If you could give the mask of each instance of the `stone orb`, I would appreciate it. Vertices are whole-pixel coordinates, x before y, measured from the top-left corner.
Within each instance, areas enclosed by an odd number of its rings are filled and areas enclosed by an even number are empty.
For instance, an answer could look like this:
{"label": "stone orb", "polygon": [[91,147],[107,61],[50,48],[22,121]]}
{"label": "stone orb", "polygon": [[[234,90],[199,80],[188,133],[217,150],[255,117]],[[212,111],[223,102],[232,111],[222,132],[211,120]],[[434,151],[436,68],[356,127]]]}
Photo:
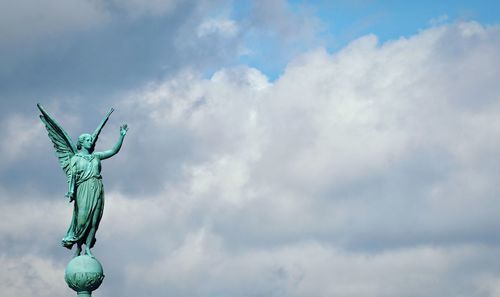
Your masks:
{"label": "stone orb", "polygon": [[88,293],[88,294],[99,287],[102,282],[104,277],[103,270],[102,266],[98,260],[94,258],[87,255],[82,255],[72,259],[68,264],[65,271],[65,279],[69,287],[77,292]]}

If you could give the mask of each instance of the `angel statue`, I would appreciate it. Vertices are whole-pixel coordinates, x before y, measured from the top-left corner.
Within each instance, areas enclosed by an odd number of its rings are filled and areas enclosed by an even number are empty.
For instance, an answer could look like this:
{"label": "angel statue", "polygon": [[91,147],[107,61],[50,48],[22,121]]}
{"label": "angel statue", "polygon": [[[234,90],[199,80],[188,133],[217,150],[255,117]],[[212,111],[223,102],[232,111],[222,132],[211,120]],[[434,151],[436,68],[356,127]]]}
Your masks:
{"label": "angel statue", "polygon": [[85,244],[85,254],[93,257],[91,250],[96,241],[95,235],[103,213],[104,201],[104,192],[101,174],[101,161],[113,156],[119,152],[128,129],[126,123],[120,127],[120,137],[112,149],[101,152],[95,152],[94,147],[102,128],[106,123],[114,110],[112,107],[102,122],[92,134],[83,134],[79,136],[76,145],[55,119],[49,115],[41,105],[36,104],[41,113],[40,118],[48,131],[48,135],[54,146],[60,165],[66,174],[68,179],[69,190],[66,196],[70,202],[74,202],[73,216],[67,232],[62,241],[63,246],[71,250],[75,243],[77,247],[74,256],[79,256],[82,251],[82,245]]}

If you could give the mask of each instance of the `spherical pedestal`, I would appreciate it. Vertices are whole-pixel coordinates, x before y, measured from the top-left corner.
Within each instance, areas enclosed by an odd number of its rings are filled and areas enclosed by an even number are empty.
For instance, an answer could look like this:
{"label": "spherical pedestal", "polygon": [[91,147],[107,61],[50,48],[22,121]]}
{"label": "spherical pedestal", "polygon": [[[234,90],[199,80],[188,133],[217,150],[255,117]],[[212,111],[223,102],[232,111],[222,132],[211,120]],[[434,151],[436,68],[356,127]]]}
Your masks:
{"label": "spherical pedestal", "polygon": [[65,279],[69,287],[77,292],[78,297],[85,297],[90,296],[92,291],[96,290],[102,283],[104,276],[102,266],[97,259],[91,257],[86,255],[82,255],[74,258],[67,265],[65,273]]}

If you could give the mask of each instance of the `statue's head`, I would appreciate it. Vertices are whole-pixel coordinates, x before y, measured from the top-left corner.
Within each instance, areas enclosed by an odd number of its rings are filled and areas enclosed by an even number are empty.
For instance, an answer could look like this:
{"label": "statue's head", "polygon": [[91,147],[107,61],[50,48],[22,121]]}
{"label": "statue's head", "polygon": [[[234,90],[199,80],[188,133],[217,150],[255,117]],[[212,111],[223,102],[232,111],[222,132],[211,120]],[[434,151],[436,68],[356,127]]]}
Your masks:
{"label": "statue's head", "polygon": [[86,133],[85,133],[83,134],[82,134],[78,137],[77,148],[79,150],[83,148],[86,148],[89,152],[93,151],[94,147],[94,143],[91,135]]}

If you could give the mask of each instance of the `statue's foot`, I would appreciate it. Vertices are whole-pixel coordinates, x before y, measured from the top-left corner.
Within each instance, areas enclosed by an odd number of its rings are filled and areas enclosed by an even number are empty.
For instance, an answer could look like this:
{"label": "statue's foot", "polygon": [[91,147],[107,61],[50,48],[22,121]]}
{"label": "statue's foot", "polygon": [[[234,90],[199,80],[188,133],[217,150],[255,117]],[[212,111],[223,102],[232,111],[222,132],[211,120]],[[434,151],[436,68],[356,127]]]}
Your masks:
{"label": "statue's foot", "polygon": [[86,255],[90,256],[91,258],[95,258],[91,252],[89,247],[86,247],[85,251]]}
{"label": "statue's foot", "polygon": [[81,250],[82,250],[80,246],[77,246],[76,250],[73,257],[77,257],[80,256]]}

